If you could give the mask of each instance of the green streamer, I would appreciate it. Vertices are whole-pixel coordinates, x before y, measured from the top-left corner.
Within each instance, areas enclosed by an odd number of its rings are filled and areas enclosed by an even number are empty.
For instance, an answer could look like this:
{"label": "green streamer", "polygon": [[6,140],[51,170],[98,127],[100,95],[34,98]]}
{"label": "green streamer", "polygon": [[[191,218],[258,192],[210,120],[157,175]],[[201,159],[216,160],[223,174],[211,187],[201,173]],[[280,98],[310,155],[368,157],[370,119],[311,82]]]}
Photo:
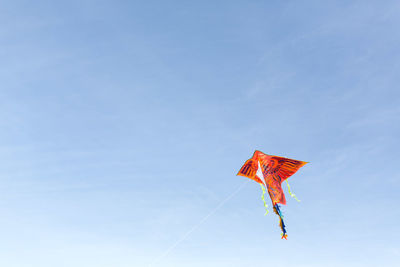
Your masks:
{"label": "green streamer", "polygon": [[263,200],[264,206],[266,210],[266,213],[263,215],[267,215],[269,213],[268,209],[268,205],[266,203],[265,196],[264,198],[266,191],[263,185],[261,184],[260,183],[263,192],[261,196],[262,200]]}
{"label": "green streamer", "polygon": [[288,191],[291,197],[295,199],[296,201],[300,202],[300,201],[296,196],[296,195],[291,192],[290,186],[287,180],[286,181],[288,189]]}

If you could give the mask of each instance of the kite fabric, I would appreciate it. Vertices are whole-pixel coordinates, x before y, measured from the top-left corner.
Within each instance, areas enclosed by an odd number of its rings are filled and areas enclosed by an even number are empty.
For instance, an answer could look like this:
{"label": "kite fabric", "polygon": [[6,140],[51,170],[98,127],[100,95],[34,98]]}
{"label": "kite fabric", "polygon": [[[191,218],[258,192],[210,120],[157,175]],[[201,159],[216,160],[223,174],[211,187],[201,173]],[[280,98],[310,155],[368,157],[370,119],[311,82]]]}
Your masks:
{"label": "kite fabric", "polygon": [[[273,204],[273,209],[280,219],[280,225],[282,232],[282,238],[288,239],[282,213],[278,204],[286,205],[286,199],[281,186],[282,182],[286,180],[295,173],[308,162],[305,162],[278,156],[268,155],[256,150],[251,159],[247,160],[240,170],[237,175],[243,176],[252,179],[261,185],[263,192],[262,197],[266,210],[267,206],[264,196],[265,192],[264,186],[266,188]],[[292,192],[288,183],[287,183],[289,194],[298,201],[297,197]],[[268,209],[266,213],[268,213]]]}

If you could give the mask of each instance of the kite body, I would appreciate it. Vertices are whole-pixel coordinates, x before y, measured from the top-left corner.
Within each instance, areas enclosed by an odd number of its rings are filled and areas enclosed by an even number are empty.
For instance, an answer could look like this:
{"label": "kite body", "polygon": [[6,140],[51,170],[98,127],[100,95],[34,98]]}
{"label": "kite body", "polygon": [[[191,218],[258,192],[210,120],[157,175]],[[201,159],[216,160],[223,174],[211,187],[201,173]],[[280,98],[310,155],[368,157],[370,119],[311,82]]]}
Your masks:
{"label": "kite body", "polygon": [[[286,205],[286,199],[281,184],[307,163],[305,162],[278,156],[268,155],[256,150],[251,159],[247,160],[240,170],[237,175],[243,176],[252,179],[261,185],[265,193],[264,186],[267,190],[272,202],[274,211],[280,218],[280,224],[282,231],[282,239],[287,237],[284,221],[283,223],[283,217],[278,204]],[[290,195],[295,198],[295,195],[291,193],[289,185],[288,186]]]}

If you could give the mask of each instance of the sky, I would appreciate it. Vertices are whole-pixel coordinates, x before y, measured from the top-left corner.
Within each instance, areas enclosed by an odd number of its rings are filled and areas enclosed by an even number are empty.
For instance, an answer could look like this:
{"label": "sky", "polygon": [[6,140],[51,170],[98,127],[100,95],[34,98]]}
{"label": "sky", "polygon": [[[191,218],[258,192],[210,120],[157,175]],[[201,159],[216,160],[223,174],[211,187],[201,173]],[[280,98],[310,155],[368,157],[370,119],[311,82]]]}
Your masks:
{"label": "sky", "polygon": [[[400,114],[400,3],[396,1],[281,1],[274,0],[218,1],[130,1],[114,0],[24,1],[0,1],[0,265],[10,267],[163,266],[167,267],[318,266],[400,266],[399,222],[400,184],[399,158]],[[264,215],[260,186],[235,174],[256,149],[266,153],[310,162],[289,179],[291,188],[301,201],[297,202],[287,194],[287,205],[282,207],[288,232],[288,240],[281,240],[278,218],[273,214]]]}

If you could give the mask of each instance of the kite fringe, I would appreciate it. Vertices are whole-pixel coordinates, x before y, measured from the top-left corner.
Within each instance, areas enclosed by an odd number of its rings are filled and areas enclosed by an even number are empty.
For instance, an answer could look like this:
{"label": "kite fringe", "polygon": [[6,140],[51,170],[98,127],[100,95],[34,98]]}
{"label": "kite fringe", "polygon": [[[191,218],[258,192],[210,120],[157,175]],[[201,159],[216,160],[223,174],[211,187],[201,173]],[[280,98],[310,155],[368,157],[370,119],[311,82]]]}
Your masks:
{"label": "kite fringe", "polygon": [[262,189],[262,193],[263,192],[261,196],[261,197],[263,201],[263,202],[266,212],[264,215],[264,216],[268,214],[269,213],[268,206],[266,203],[265,196],[266,191],[263,185],[261,184],[260,184]]}
{"label": "kite fringe", "polygon": [[287,180],[286,179],[287,187],[288,187],[288,191],[291,197],[294,198],[297,202],[301,202],[300,201],[296,196],[294,193],[292,193],[290,186]]}

